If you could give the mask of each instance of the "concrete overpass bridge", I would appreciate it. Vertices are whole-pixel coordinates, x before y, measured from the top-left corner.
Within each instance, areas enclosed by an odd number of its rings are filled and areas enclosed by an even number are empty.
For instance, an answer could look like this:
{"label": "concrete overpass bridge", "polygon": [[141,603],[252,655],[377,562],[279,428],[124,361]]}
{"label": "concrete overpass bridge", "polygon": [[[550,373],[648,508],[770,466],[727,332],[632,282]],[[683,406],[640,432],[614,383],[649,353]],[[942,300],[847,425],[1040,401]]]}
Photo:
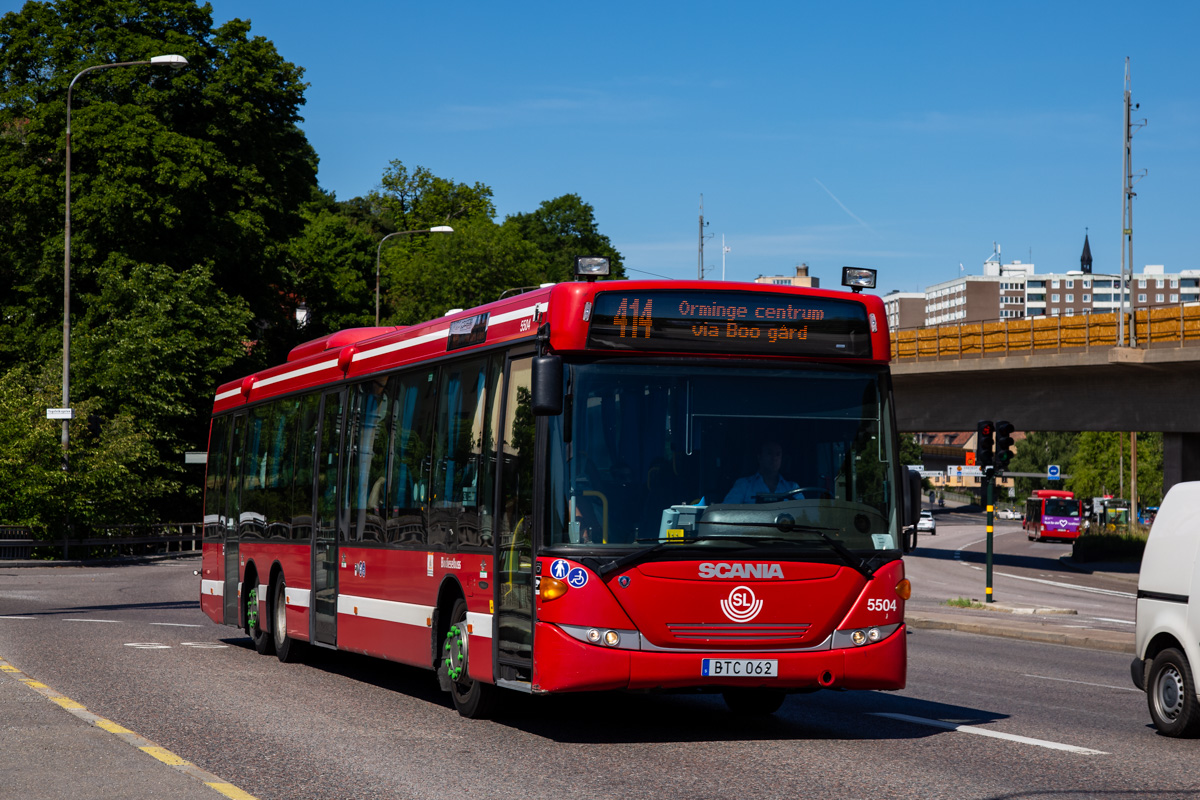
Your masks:
{"label": "concrete overpass bridge", "polygon": [[1200,480],[1200,304],[1143,310],[1126,315],[1125,336],[1120,336],[1117,314],[1088,315],[956,324],[896,332],[892,338],[892,368],[898,428],[903,432],[972,431],[979,419],[1009,419],[1020,431],[1158,431],[1164,434],[1164,490],[1181,480]]}

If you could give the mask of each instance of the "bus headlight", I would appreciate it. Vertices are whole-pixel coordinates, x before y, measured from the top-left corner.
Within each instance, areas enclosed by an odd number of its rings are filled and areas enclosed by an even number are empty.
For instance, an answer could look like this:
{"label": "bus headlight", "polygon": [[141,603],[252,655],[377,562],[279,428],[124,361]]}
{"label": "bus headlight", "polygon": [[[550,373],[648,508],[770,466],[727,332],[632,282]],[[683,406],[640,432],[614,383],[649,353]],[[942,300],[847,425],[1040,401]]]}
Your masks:
{"label": "bus headlight", "polygon": [[618,632],[614,630],[607,630],[604,635],[604,642],[607,646],[614,647],[620,645],[620,636]]}
{"label": "bus headlight", "polygon": [[854,645],[860,646],[866,643],[867,639],[867,635],[861,630],[854,630],[851,635],[851,639]]}

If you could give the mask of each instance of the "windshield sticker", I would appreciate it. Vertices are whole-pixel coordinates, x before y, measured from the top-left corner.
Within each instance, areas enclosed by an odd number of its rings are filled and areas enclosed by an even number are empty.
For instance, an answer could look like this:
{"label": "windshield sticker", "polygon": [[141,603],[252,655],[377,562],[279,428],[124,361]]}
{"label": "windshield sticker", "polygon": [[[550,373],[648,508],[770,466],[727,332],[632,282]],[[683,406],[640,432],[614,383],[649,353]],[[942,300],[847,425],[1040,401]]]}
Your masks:
{"label": "windshield sticker", "polygon": [[574,588],[582,588],[588,583],[588,574],[586,570],[580,567],[575,567],[570,570],[567,577],[567,583]]}
{"label": "windshield sticker", "polygon": [[890,549],[892,545],[892,540],[890,534],[871,534],[871,538],[875,549]]}

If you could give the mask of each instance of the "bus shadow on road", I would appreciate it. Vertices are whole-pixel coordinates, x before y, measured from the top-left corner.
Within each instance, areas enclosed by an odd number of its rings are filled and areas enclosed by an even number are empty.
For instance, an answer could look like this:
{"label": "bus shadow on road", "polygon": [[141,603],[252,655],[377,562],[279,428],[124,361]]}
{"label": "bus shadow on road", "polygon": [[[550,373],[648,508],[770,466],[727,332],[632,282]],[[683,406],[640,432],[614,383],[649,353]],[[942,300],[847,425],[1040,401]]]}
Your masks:
{"label": "bus shadow on road", "polygon": [[[585,744],[684,743],[711,741],[878,741],[922,739],[949,732],[874,715],[890,713],[963,724],[984,724],[1008,717],[1004,714],[979,709],[925,701],[877,691],[822,691],[788,696],[778,713],[760,716],[739,716],[728,710],[719,694],[691,693],[672,694],[610,692],[536,697],[502,689],[489,723],[556,742]],[[394,693],[397,697],[439,708],[448,715],[456,715],[450,695],[441,691],[432,671],[352,653],[307,647],[302,663],[310,668]],[[252,651],[254,646],[247,636],[221,637],[224,644]]]}
{"label": "bus shadow on road", "polygon": [[708,741],[857,741],[922,739],[949,731],[876,716],[880,713],[891,713],[964,724],[985,724],[1008,716],[984,710],[916,700],[871,691],[821,692],[791,695],[776,714],[763,716],[740,716],[728,711],[719,694],[633,694],[565,695],[543,698],[521,698],[505,704],[505,712],[496,716],[496,723],[557,742],[584,744],[659,743],[686,743]]}

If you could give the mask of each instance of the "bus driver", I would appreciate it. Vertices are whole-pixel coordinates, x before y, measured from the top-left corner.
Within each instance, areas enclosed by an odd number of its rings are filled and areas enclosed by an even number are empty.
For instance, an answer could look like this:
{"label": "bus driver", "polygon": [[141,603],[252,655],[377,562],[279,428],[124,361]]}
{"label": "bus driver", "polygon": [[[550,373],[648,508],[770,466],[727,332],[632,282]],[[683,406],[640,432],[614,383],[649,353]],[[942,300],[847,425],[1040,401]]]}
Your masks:
{"label": "bus driver", "polygon": [[737,479],[724,499],[723,503],[734,504],[751,504],[756,502],[756,496],[761,494],[778,495],[798,490],[800,485],[782,477],[779,473],[782,459],[782,447],[779,442],[768,440],[761,445],[758,456],[758,471],[755,475]]}

